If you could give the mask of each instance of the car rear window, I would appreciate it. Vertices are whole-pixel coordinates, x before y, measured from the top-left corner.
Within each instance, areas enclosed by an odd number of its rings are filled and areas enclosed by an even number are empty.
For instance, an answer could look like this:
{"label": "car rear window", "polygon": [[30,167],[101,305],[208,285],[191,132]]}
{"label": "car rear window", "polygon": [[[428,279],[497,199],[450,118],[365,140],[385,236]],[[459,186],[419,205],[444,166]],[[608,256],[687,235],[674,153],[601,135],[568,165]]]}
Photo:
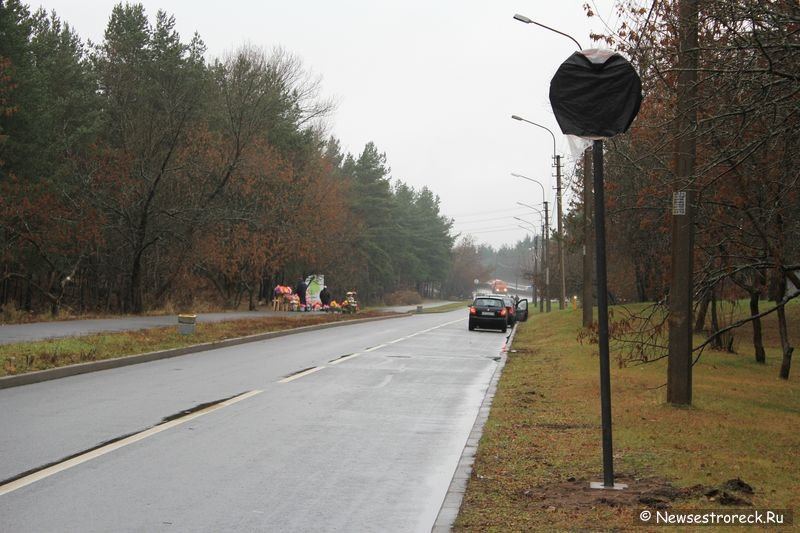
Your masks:
{"label": "car rear window", "polygon": [[488,298],[481,298],[475,300],[475,305],[482,307],[498,307],[496,308],[504,307],[503,301],[498,299]]}

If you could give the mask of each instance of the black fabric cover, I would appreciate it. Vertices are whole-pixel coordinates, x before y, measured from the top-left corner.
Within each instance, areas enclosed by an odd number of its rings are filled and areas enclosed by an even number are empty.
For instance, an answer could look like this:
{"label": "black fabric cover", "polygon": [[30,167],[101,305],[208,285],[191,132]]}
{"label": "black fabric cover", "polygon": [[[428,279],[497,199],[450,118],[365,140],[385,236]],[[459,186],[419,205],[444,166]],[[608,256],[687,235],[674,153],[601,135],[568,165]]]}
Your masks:
{"label": "black fabric cover", "polygon": [[563,133],[595,139],[610,137],[626,131],[639,111],[642,99],[640,78],[633,67],[622,55],[606,50],[585,50],[572,54],[559,68],[551,81],[549,98],[558,123]]}

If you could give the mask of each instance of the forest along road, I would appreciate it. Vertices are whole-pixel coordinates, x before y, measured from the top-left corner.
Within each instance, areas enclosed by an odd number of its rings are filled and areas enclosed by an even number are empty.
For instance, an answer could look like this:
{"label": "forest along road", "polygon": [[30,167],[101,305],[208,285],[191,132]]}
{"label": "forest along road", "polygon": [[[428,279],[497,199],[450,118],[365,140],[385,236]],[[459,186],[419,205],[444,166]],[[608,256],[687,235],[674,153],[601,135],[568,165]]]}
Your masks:
{"label": "forest along road", "polygon": [[[41,383],[0,390],[0,481],[0,511],[3,532],[204,531],[431,531],[507,338],[493,331],[468,332],[466,309],[321,330]],[[50,468],[21,477],[48,464]]]}

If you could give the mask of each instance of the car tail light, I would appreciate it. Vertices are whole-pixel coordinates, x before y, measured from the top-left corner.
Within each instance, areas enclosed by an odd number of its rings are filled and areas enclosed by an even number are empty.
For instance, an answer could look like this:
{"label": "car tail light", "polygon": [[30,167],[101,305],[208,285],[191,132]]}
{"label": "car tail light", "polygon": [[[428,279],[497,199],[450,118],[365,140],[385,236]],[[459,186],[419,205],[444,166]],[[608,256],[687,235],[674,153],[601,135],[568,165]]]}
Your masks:
{"label": "car tail light", "polygon": [[474,306],[472,306],[469,308],[469,312],[471,315],[475,315],[477,312]]}
{"label": "car tail light", "polygon": [[500,313],[500,316],[506,316],[507,312],[506,308],[503,308]]}

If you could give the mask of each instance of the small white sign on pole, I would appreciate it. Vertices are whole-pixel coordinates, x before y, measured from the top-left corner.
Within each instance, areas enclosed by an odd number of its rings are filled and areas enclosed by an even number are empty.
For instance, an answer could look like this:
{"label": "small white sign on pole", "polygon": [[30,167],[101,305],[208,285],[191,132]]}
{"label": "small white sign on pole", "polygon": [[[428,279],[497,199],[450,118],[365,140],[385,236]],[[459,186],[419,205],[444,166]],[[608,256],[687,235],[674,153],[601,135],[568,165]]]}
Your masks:
{"label": "small white sign on pole", "polygon": [[673,191],[672,210],[672,215],[686,215],[686,191]]}

